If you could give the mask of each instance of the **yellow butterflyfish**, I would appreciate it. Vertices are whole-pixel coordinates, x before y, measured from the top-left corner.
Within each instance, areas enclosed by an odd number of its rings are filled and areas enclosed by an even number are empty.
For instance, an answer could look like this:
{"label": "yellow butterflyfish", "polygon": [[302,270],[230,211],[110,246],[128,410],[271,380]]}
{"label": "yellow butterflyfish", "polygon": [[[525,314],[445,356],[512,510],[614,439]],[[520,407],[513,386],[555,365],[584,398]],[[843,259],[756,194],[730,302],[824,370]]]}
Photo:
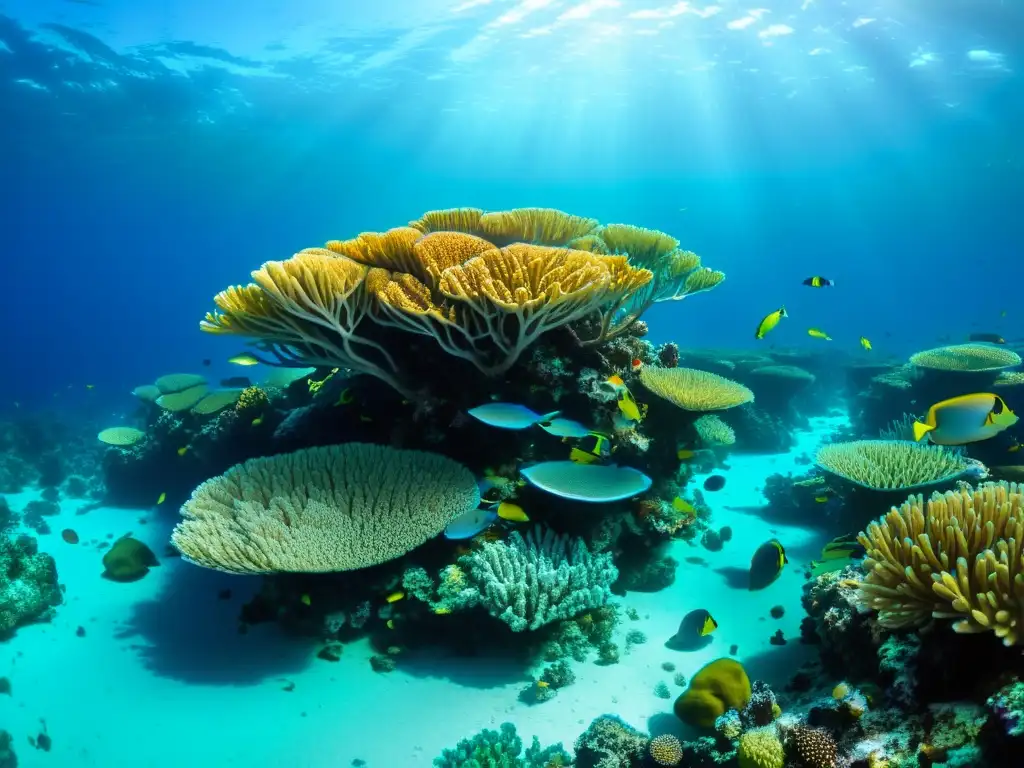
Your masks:
{"label": "yellow butterflyfish", "polygon": [[810,328],[807,332],[809,336],[820,339],[830,341],[832,340],[830,336],[822,330],[816,328]]}
{"label": "yellow butterflyfish", "polygon": [[386,596],[386,602],[390,603],[394,603],[401,600],[405,597],[405,593],[400,590],[392,593]]}
{"label": "yellow butterflyfish", "polygon": [[912,426],[914,439],[919,442],[927,435],[931,442],[938,445],[962,445],[989,439],[1017,423],[1018,418],[999,395],[988,393],[975,393],[947,399],[931,406],[924,420],[914,422]]}
{"label": "yellow butterflyfish", "polygon": [[630,421],[639,421],[643,419],[643,414],[628,389],[623,387],[619,392],[618,397],[618,407],[624,417]]}
{"label": "yellow butterflyfish", "polygon": [[789,316],[784,306],[768,315],[761,320],[755,333],[755,338],[759,340],[762,339],[777,326],[781,319]]}
{"label": "yellow butterflyfish", "polygon": [[521,506],[507,501],[501,501],[497,508],[497,514],[499,518],[512,522],[528,522],[529,518]]}
{"label": "yellow butterflyfish", "polygon": [[248,353],[243,353],[234,356],[228,359],[228,362],[234,364],[242,366],[253,366],[259,364],[260,361],[254,356]]}
{"label": "yellow butterflyfish", "polygon": [[255,427],[261,425],[263,422],[263,416],[261,415],[252,420],[251,425],[251,426]]}
{"label": "yellow butterflyfish", "polygon": [[307,594],[302,594],[300,598],[300,602],[304,605],[309,606],[311,605],[311,597]]}
{"label": "yellow butterflyfish", "polygon": [[678,512],[689,515],[696,515],[696,510],[692,505],[680,496],[676,496],[672,503],[673,509]]}
{"label": "yellow butterflyfish", "polygon": [[179,447],[177,450],[177,454],[179,457],[184,456],[187,452],[189,448],[187,445],[185,446]]}
{"label": "yellow butterflyfish", "polygon": [[451,613],[451,609],[447,607],[441,606],[433,608],[433,612],[438,615],[446,615]]}
{"label": "yellow butterflyfish", "polygon": [[872,345],[870,340],[862,336],[860,339],[860,343],[863,348],[867,351],[872,351]]}
{"label": "yellow butterflyfish", "polygon": [[166,494],[165,492],[161,492],[158,497],[156,504],[159,505],[163,503],[166,499]]}

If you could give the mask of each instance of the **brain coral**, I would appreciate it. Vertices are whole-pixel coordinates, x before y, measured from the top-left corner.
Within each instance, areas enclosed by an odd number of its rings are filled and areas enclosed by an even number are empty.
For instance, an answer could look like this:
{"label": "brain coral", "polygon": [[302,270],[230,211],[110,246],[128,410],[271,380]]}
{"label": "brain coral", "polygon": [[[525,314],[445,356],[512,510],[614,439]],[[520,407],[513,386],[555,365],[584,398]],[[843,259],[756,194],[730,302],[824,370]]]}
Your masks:
{"label": "brain coral", "polygon": [[1021,364],[1022,360],[1019,354],[1011,350],[991,345],[974,343],[947,346],[923,351],[911,356],[910,361],[913,365],[923,368],[942,371],[973,372],[994,371],[1014,367]]}
{"label": "brain coral", "polygon": [[1024,606],[1024,486],[1002,482],[983,484],[941,494],[935,493],[926,503],[921,495],[911,497],[898,509],[894,508],[857,537],[868,553],[863,564],[867,574],[860,586],[861,601],[877,612],[880,625],[898,629],[923,625],[933,618],[958,619],[953,628],[960,633],[994,632],[1008,646],[1021,644]]}
{"label": "brain coral", "polygon": [[685,410],[703,412],[729,409],[754,400],[753,392],[741,384],[716,374],[689,368],[662,368],[647,366],[640,371],[641,382],[651,392]]}
{"label": "brain coral", "polygon": [[186,559],[199,565],[232,573],[321,572],[352,570],[379,564],[400,556],[440,533],[453,518],[479,504],[479,494],[473,473],[458,463],[437,454],[358,443],[347,443],[247,461],[200,485],[181,509],[183,519],[172,532],[172,541]]}
{"label": "brain coral", "polygon": [[729,658],[722,658],[711,662],[698,671],[692,679],[688,688],[675,702],[674,709],[676,716],[686,723],[708,729],[714,728],[716,719],[730,709],[742,710],[751,698],[751,684],[743,666],[738,662]]}
{"label": "brain coral", "polygon": [[939,446],[925,445],[904,441],[876,440],[863,440],[825,445],[819,449],[815,459],[818,466],[853,483],[872,490],[906,490],[950,480],[964,473],[970,466],[968,460],[959,454]]}

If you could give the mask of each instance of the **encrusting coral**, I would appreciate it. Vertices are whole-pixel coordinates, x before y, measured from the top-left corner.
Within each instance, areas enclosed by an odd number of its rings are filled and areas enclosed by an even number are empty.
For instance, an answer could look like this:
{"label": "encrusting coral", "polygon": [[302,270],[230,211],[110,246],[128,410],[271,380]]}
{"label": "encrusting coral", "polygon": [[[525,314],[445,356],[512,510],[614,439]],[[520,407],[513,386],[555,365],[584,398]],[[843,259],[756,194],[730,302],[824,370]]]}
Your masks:
{"label": "encrusting coral", "polygon": [[357,443],[306,449],[283,455],[249,460],[200,485],[181,509],[183,517],[172,533],[172,542],[190,562],[230,573],[321,572],[352,570],[379,564],[400,556],[440,533],[453,518],[479,504],[479,492],[473,474],[459,463],[438,454]]}
{"label": "encrusting coral", "polygon": [[707,447],[720,446],[733,446],[736,441],[735,431],[719,417],[714,414],[707,414],[697,419],[694,423],[694,427],[703,446]]}
{"label": "encrusting coral", "polygon": [[610,555],[590,553],[582,539],[570,539],[538,526],[523,535],[514,531],[506,542],[487,542],[478,550],[460,559],[458,577],[450,569],[443,577],[440,592],[448,605],[458,609],[480,604],[492,615],[508,624],[515,631],[533,630],[557,620],[570,618],[584,611],[604,605],[611,596],[610,587],[619,576]]}
{"label": "encrusting coral", "polygon": [[54,608],[62,603],[62,592],[58,583],[57,568],[51,555],[38,552],[37,541],[32,536],[23,535],[16,538],[0,535],[0,640],[6,639],[20,627],[33,622],[47,621],[52,617]]}
{"label": "encrusting coral", "polygon": [[865,603],[877,612],[880,625],[897,629],[923,625],[933,618],[957,620],[953,628],[960,633],[994,632],[1008,647],[1021,643],[1024,620],[1024,487],[999,481],[934,495],[926,502],[920,495],[913,496],[898,509],[894,508],[882,519],[872,524],[857,538],[867,551],[864,567],[867,575],[859,587]]}
{"label": "encrusting coral", "polygon": [[729,409],[754,400],[754,393],[741,384],[716,374],[689,368],[659,368],[647,365],[640,372],[640,379],[644,386],[654,394],[685,410],[699,412],[704,412]]}
{"label": "encrusting coral", "polygon": [[972,466],[969,460],[959,453],[940,446],[925,445],[904,441],[874,440],[860,440],[849,442],[827,444],[818,450],[815,460],[819,467],[859,486],[874,490],[907,490],[951,480],[966,473]]}

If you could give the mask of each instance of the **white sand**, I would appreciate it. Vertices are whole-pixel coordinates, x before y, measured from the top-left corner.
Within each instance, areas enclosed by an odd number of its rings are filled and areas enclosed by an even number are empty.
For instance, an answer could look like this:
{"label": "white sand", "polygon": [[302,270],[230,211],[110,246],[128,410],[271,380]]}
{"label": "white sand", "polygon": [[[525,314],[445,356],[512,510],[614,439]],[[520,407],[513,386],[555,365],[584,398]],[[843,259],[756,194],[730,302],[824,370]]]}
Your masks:
{"label": "white sand", "polygon": [[[483,658],[422,661],[389,674],[374,673],[367,662],[371,652],[366,642],[348,645],[339,664],[314,659],[316,644],[282,637],[273,626],[261,625],[240,636],[236,630],[237,609],[258,587],[258,579],[230,577],[167,558],[142,581],[124,585],[100,579],[102,551],[86,546],[87,540],[131,532],[161,554],[169,532],[169,523],[137,525],[138,512],[103,508],[76,517],[79,502],[66,502],[59,517],[47,519],[54,533],[40,538],[41,548],[54,555],[67,595],[53,622],[21,629],[13,640],[0,644],[0,674],[12,678],[13,697],[0,696],[0,726],[12,732],[21,765],[155,768],[216,766],[342,768],[361,757],[369,768],[429,766],[441,750],[484,728],[512,720],[526,743],[535,734],[545,745],[560,740],[568,747],[596,715],[615,712],[640,729],[684,733],[671,713],[672,701],[654,696],[654,685],[665,680],[674,698],[680,691],[660,664],[671,660],[688,677],[707,661],[725,655],[734,643],[751,676],[781,685],[814,649],[799,644],[801,566],[820,552],[825,535],[761,518],[756,512],[724,509],[762,507],[761,487],[767,474],[804,470],[793,459],[809,452],[836,420],[816,420],[814,432],[801,435],[796,449],[787,455],[732,458],[724,490],[708,495],[716,526],[731,525],[735,536],[718,554],[679,542],[672,553],[681,561],[673,587],[653,594],[630,593],[621,603],[640,612],[640,621],[624,620],[619,632],[642,629],[649,641],[632,649],[617,665],[575,664],[577,681],[551,701],[530,707],[516,700],[532,672]],[[744,576],[755,547],[773,536],[785,543],[792,563],[773,586],[756,594],[729,586],[729,576]],[[707,607],[721,625],[709,647],[688,654],[663,647],[687,611]],[[42,716],[54,743],[50,754],[30,748],[26,736],[37,733]],[[59,536],[64,527],[75,528],[83,543],[69,546]],[[780,628],[790,643],[781,647],[768,644],[773,631]],[[9,497],[19,512],[35,494]],[[784,605],[786,615],[779,621],[768,616],[771,606]],[[230,601],[216,599],[223,588],[233,589]],[[703,557],[707,566],[684,562],[689,556]],[[84,626],[86,637],[76,637],[76,627]]]}

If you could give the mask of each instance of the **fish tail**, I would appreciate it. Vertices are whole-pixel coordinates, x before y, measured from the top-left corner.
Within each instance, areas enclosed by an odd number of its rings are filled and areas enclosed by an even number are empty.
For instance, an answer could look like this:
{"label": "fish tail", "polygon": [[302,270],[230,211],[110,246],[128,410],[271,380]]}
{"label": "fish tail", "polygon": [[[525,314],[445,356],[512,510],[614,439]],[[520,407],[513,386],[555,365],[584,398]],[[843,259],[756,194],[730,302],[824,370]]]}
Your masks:
{"label": "fish tail", "polygon": [[543,414],[538,422],[539,423],[547,422],[559,416],[561,412],[560,409],[546,414]]}
{"label": "fish tail", "polygon": [[788,318],[788,314],[784,305],[779,310],[779,316],[782,318]]}
{"label": "fish tail", "polygon": [[920,442],[924,437],[924,436],[935,428],[919,421],[915,421],[912,426],[914,439],[916,442]]}

